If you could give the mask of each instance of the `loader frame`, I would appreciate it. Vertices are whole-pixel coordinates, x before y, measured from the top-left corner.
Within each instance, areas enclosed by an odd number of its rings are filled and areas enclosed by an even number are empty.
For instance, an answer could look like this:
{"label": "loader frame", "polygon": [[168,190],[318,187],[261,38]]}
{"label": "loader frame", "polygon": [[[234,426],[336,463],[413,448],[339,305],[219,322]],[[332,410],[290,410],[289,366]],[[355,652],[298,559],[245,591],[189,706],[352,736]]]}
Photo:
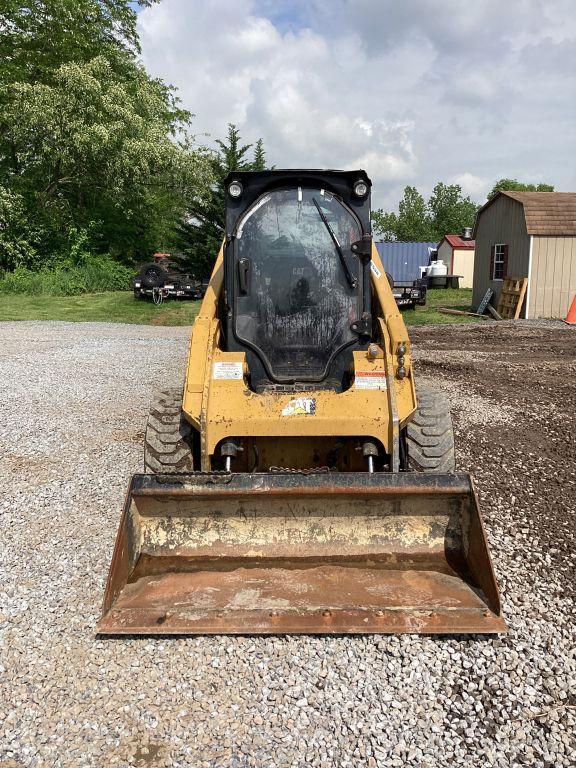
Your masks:
{"label": "loader frame", "polygon": [[[372,356],[363,351],[353,352],[354,384],[344,393],[320,389],[305,392],[308,397],[314,398],[316,406],[314,417],[285,418],[281,415],[295,397],[295,393],[268,393],[261,395],[251,391],[244,377],[224,379],[214,377],[215,364],[241,365],[244,375],[248,374],[245,352],[222,350],[222,329],[219,317],[224,279],[223,247],[219,252],[210,282],[194,325],[189,351],[183,399],[183,414],[200,436],[199,470],[206,471],[221,468],[216,454],[218,445],[228,438],[262,438],[351,437],[377,440],[390,458],[390,471],[398,471],[400,467],[400,432],[408,423],[417,406],[409,339],[405,324],[396,304],[376,248],[372,244],[371,263],[371,282],[373,311],[377,322],[376,333],[379,337],[376,354]],[[278,465],[303,468],[297,449],[285,451],[285,462],[278,461]],[[365,381],[373,378],[382,383],[382,389],[367,389]],[[398,378],[401,357],[406,376]]]}

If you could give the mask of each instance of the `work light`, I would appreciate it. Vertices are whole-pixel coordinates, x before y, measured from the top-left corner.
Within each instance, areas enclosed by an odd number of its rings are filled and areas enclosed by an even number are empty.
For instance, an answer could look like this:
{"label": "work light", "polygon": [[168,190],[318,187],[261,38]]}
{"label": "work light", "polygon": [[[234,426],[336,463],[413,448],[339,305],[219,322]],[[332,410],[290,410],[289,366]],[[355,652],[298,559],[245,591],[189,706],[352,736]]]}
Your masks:
{"label": "work light", "polygon": [[230,183],[228,189],[229,195],[233,198],[237,199],[241,196],[243,189],[242,185],[239,180],[235,180]]}

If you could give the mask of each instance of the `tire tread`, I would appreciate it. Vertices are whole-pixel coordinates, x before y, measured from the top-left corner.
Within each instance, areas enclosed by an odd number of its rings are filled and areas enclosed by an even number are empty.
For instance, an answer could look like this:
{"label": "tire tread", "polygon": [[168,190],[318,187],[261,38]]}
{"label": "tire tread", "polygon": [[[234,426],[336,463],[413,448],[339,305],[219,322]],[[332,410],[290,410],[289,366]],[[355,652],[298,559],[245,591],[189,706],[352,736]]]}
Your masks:
{"label": "tire tread", "polygon": [[433,473],[450,473],[455,471],[455,457],[453,429],[449,406],[445,397],[429,389],[421,387],[417,389],[418,408],[407,428],[406,435],[410,468],[415,471]]}
{"label": "tire tread", "polygon": [[188,472],[194,469],[191,443],[192,427],[183,417],[181,405],[182,401],[182,391],[175,389],[167,389],[156,393],[149,415],[145,434],[144,447],[144,472],[157,473]]}

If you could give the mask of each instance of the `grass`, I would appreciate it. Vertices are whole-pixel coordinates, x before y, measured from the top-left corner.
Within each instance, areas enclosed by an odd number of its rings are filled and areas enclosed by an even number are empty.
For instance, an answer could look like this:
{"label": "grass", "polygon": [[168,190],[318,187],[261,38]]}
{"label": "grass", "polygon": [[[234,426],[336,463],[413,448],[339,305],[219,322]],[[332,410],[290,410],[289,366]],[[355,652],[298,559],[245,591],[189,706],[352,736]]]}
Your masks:
{"label": "grass", "polygon": [[[15,320],[36,320],[95,321],[158,325],[191,325],[198,311],[200,302],[185,300],[169,300],[157,307],[149,300],[135,300],[132,292],[109,292],[74,296],[48,296],[0,295],[0,321]],[[436,310],[441,306],[467,311],[471,310],[472,291],[468,289],[435,289],[428,291],[426,306],[418,306],[413,310],[404,310],[402,314],[406,323],[412,325],[482,322],[479,318],[441,314]]]}
{"label": "grass", "polygon": [[427,301],[425,306],[416,306],[414,310],[403,310],[402,315],[406,324],[410,326],[436,324],[485,322],[479,318],[463,315],[443,314],[437,311],[439,307],[443,307],[465,311],[476,311],[471,308],[472,296],[472,289],[432,289],[427,291]]}
{"label": "grass", "polygon": [[132,292],[122,291],[72,296],[52,296],[4,295],[0,296],[0,321],[17,320],[56,320],[80,322],[109,322],[172,326],[191,325],[199,309],[200,302],[187,300],[170,300],[157,307],[151,300],[135,299]]}

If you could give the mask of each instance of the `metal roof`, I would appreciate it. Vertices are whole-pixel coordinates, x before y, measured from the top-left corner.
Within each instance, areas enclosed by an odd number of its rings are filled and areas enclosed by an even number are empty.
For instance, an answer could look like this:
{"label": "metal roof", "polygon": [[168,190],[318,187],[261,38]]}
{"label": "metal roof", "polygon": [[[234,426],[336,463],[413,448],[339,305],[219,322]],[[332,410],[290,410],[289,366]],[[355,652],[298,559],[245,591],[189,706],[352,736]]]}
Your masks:
{"label": "metal roof", "polygon": [[390,274],[395,281],[411,281],[420,278],[421,273],[419,267],[428,265],[430,261],[430,251],[437,248],[437,242],[420,242],[384,241],[375,243],[377,249],[386,272]]}
{"label": "metal roof", "polygon": [[452,234],[445,234],[441,241],[440,246],[445,239],[453,249],[475,249],[475,241],[472,239],[465,239],[458,235]]}

